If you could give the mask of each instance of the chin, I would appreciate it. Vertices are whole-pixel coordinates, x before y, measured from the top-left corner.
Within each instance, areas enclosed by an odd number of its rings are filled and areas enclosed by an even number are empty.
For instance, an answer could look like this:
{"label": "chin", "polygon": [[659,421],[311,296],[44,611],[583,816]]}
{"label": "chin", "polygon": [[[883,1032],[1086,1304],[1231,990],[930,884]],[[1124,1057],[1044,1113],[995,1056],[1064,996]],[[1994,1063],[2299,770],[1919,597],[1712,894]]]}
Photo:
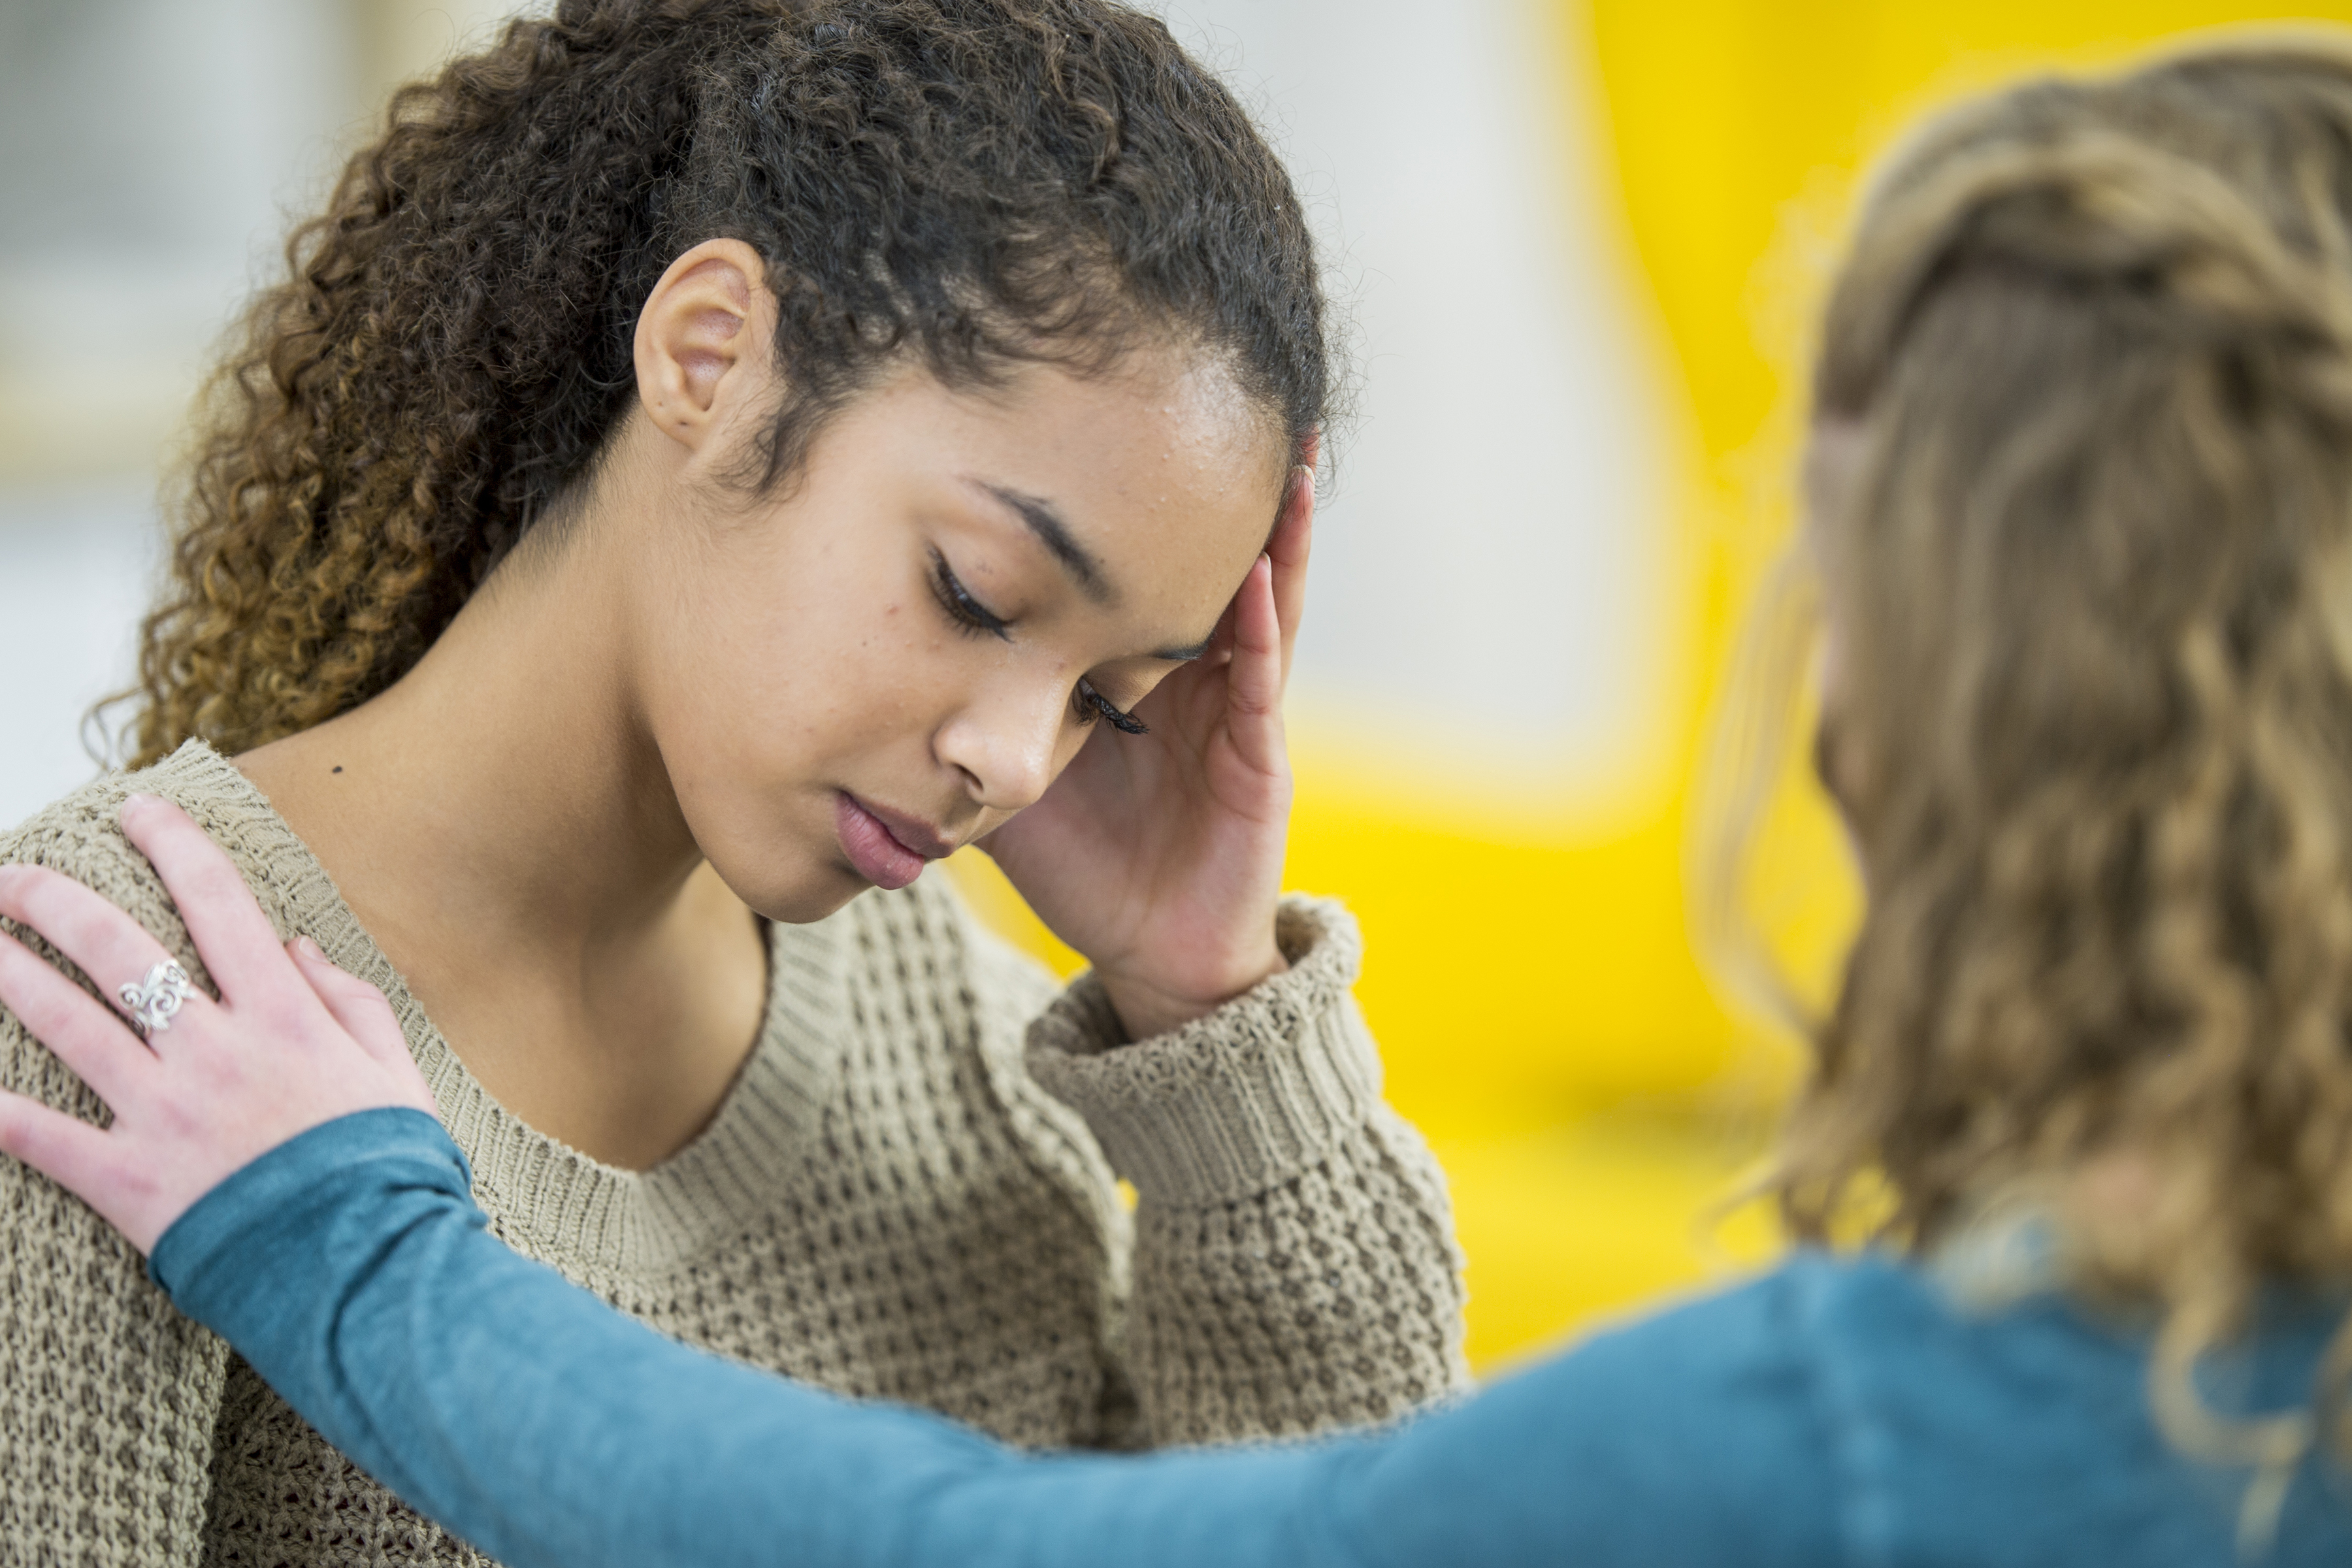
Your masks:
{"label": "chin", "polygon": [[807,924],[821,921],[839,911],[859,894],[869,889],[870,884],[846,868],[825,861],[796,868],[771,866],[753,868],[733,867],[712,857],[712,868],[733,893],[757,914],[772,921],[785,924]]}
{"label": "chin", "polygon": [[828,895],[809,895],[780,902],[774,907],[753,906],[756,912],[772,921],[782,924],[809,924],[824,920],[839,911],[861,893],[869,890],[870,883],[845,875],[839,879],[839,890]]}
{"label": "chin", "polygon": [[716,800],[685,800],[688,828],[710,868],[738,900],[761,918],[783,924],[807,924],[826,919],[871,886],[843,861],[832,830],[829,796],[823,815],[794,801],[779,810],[773,803],[739,796]]}

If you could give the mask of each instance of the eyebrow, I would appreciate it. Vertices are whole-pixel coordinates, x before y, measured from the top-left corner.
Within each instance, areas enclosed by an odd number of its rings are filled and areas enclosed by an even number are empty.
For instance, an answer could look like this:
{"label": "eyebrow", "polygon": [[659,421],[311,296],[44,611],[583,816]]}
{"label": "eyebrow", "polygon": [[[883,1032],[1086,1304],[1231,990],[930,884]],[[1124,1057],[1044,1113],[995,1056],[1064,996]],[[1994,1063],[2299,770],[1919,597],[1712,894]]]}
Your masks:
{"label": "eyebrow", "polygon": [[[1118,596],[1099,563],[1071,533],[1068,527],[1049,501],[985,480],[971,479],[966,481],[988,494],[1018,516],[1089,598],[1099,605],[1113,605]],[[1156,650],[1149,658],[1173,663],[1192,662],[1205,655],[1213,642],[1214,634],[1194,644]]]}
{"label": "eyebrow", "polygon": [[1100,605],[1114,604],[1118,597],[1097,559],[1076,541],[1051,502],[985,480],[969,480],[1017,515],[1056,560],[1088,598]]}

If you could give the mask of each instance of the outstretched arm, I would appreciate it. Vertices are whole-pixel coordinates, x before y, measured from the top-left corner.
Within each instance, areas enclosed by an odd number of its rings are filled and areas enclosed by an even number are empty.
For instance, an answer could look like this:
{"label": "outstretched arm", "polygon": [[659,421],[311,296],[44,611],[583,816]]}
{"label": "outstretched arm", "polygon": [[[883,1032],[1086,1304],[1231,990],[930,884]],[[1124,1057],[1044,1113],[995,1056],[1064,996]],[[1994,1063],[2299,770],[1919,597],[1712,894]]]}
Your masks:
{"label": "outstretched arm", "polygon": [[[1775,1279],[1614,1336],[1411,1426],[1319,1444],[1132,1456],[1028,1456],[914,1410],[849,1403],[676,1344],[492,1238],[383,998],[310,952],[283,950],[233,867],[185,816],[160,801],[133,800],[123,826],[169,886],[221,998],[168,986],[177,1008],[148,1009],[145,1039],[14,940],[0,935],[0,997],[112,1107],[104,1130],[16,1094],[0,1093],[0,1148],[69,1185],[138,1245],[178,1306],[223,1334],[322,1435],[444,1526],[520,1568],[690,1568],[792,1563],[797,1568],[928,1568],[1070,1564],[1496,1568],[1537,1562],[1790,1565],[1833,1560],[1835,1512],[1816,1466],[1801,1332]],[[91,975],[152,978],[166,955],[138,923],[78,882],[21,868],[0,874],[0,902]]]}
{"label": "outstretched arm", "polygon": [[1013,1563],[1279,1563],[1354,1561],[1305,1537],[1340,1454],[1308,1451],[1184,1455],[1173,1471],[1150,1474],[1115,1458],[1030,1458],[929,1414],[848,1402],[675,1343],[503,1247],[469,1199],[462,1157],[431,1118],[408,1109],[362,1112],[317,1127],[238,1172],[164,1232],[151,1263],[183,1310],[223,1332],[329,1439],[414,1505],[503,1562],[577,1568]]}
{"label": "outstretched arm", "polygon": [[16,1095],[0,1093],[0,1147],[75,1189],[141,1248],[178,1307],[224,1335],[330,1440],[429,1515],[481,1548],[517,1564],[828,1564],[1331,1560],[1299,1538],[1317,1480],[1341,1451],[1186,1456],[1162,1472],[1167,1515],[1139,1539],[1141,1475],[1109,1458],[1032,1459],[931,1415],[837,1400],[669,1342],[503,1247],[471,1200],[464,1159],[445,1135],[383,999],[299,942],[284,950],[228,860],[176,806],[134,798],[122,824],[172,890],[220,997],[178,982],[161,944],[136,921],[76,881],[36,868],[0,871],[0,899],[89,974],[147,987],[144,1037],[14,939],[0,935],[0,995],[114,1110],[105,1129]]}

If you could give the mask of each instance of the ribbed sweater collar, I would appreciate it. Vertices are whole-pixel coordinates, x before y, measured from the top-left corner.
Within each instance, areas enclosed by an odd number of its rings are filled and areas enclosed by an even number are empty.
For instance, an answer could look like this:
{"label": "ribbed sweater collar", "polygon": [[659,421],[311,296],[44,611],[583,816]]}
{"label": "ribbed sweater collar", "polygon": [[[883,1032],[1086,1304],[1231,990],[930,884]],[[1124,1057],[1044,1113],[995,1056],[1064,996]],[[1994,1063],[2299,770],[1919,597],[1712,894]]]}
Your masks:
{"label": "ribbed sweater collar", "polygon": [[443,1121],[472,1164],[477,1196],[510,1245],[585,1276],[622,1276],[664,1269],[749,1226],[787,1172],[806,1158],[850,1022],[845,977],[849,910],[806,927],[769,924],[770,986],[761,1036],[709,1126],[677,1155],[643,1173],[612,1168],[535,1130],[500,1105],[462,1063],[338,891],[326,869],[247,776],[202,742],[191,741],[138,782],[139,787],[182,798],[201,795],[226,808],[220,837],[283,919],[282,936],[309,933],[337,965],[380,988],[390,1001],[437,1101]]}

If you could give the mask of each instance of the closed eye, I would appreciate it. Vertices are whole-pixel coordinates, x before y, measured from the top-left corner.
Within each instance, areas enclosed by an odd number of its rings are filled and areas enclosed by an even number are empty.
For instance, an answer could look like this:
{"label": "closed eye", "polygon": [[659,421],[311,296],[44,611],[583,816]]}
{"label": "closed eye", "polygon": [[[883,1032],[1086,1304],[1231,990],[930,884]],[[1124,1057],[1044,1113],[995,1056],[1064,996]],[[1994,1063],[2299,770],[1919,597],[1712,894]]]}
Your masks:
{"label": "closed eye", "polygon": [[1098,718],[1107,721],[1122,734],[1139,735],[1149,733],[1149,726],[1132,714],[1113,705],[1096,689],[1088,680],[1082,679],[1077,684],[1076,694],[1080,723],[1090,723]]}
{"label": "closed eye", "polygon": [[1010,641],[1011,622],[989,611],[962,585],[938,548],[930,549],[932,590],[942,609],[958,629],[969,635],[991,635]]}

